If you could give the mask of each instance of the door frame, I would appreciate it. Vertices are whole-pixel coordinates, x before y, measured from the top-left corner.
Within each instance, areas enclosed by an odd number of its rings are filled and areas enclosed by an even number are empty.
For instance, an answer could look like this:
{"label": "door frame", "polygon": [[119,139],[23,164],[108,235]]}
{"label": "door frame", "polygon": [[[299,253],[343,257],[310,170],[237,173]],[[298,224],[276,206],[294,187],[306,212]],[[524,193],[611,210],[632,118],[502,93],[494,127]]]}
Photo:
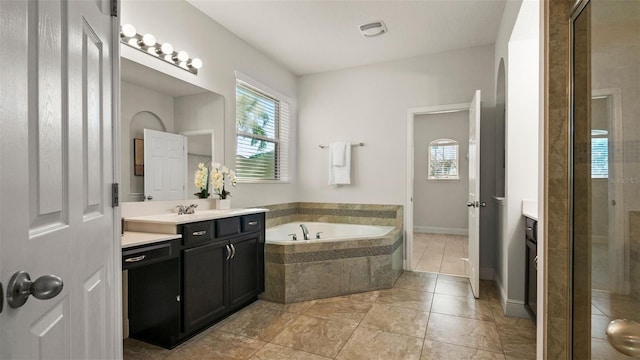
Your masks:
{"label": "door frame", "polygon": [[469,111],[471,103],[460,103],[443,105],[408,108],[406,122],[407,135],[406,142],[407,146],[406,183],[406,192],[404,218],[405,230],[405,250],[403,266],[404,270],[412,271],[414,265],[412,260],[413,242],[413,215],[414,211],[413,202],[414,178],[414,126],[415,116],[420,115],[424,115],[448,113],[454,112]]}
{"label": "door frame", "polygon": [[[120,48],[121,2],[112,0],[111,5],[115,7],[111,16],[111,47],[112,97],[111,101],[112,107],[111,111],[112,121],[112,150],[113,184],[121,184],[121,110],[120,99],[121,95],[120,78]],[[111,345],[118,360],[123,359],[123,321],[122,268],[122,256],[121,233],[122,233],[121,210],[120,206],[113,206],[113,244],[112,248],[114,261],[113,266],[113,277],[114,281],[112,302],[115,306],[113,323],[115,332],[113,336],[115,343]]]}

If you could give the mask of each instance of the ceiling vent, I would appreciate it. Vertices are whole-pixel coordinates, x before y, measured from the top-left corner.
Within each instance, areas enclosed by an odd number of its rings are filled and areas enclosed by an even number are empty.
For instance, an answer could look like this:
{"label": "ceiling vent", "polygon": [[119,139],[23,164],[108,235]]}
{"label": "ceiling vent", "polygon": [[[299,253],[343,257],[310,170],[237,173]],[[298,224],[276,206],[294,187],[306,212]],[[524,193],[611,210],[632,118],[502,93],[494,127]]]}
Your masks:
{"label": "ceiling vent", "polygon": [[383,21],[379,20],[381,21],[377,21],[365,24],[359,26],[359,30],[364,37],[373,37],[381,35],[387,33],[387,28]]}

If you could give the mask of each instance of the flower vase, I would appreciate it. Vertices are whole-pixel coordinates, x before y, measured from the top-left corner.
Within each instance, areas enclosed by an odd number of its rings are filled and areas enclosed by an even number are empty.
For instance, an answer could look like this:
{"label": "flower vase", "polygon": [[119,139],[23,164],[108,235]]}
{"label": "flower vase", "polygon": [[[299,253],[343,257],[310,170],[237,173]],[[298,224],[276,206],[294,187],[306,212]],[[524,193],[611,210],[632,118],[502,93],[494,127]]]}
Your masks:
{"label": "flower vase", "polygon": [[215,208],[219,210],[223,210],[230,209],[230,199],[215,199]]}

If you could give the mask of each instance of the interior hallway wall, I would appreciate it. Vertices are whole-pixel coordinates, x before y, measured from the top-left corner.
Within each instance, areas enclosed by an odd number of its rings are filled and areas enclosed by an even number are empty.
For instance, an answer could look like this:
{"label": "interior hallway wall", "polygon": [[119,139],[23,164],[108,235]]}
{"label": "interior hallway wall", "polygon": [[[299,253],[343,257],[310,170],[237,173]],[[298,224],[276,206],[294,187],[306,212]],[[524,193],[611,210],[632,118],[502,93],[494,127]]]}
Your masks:
{"label": "interior hallway wall", "polygon": [[[493,192],[495,178],[494,159],[494,124],[495,88],[493,64],[494,52],[493,44],[406,59],[299,77],[299,201],[314,202],[404,204],[406,192],[406,123],[407,109],[412,108],[470,102],[476,89],[482,89],[481,158],[481,189],[483,196],[490,197]],[[318,144],[326,144],[334,141],[364,142],[366,146],[354,148],[352,152],[352,186],[328,187],[328,149],[319,149]],[[488,206],[481,209],[481,244],[480,267],[493,269],[494,203],[483,199]]]}
{"label": "interior hallway wall", "polygon": [[[461,111],[461,112],[419,115],[414,117],[414,230],[418,232],[468,235],[468,211],[465,205],[468,199],[468,167],[469,111]],[[458,141],[458,161],[459,179],[451,180],[428,180],[429,146],[431,141],[444,138]]]}

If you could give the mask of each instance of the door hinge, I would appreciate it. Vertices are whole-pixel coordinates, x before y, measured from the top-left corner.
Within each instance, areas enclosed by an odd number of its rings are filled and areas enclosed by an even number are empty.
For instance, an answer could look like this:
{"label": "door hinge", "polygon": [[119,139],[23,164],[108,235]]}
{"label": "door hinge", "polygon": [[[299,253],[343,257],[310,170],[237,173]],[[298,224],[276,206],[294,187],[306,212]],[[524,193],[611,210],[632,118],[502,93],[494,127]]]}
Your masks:
{"label": "door hinge", "polygon": [[119,184],[117,183],[113,183],[112,186],[112,207],[118,207],[119,205]]}
{"label": "door hinge", "polygon": [[118,0],[111,0],[111,16],[114,17],[118,17]]}

